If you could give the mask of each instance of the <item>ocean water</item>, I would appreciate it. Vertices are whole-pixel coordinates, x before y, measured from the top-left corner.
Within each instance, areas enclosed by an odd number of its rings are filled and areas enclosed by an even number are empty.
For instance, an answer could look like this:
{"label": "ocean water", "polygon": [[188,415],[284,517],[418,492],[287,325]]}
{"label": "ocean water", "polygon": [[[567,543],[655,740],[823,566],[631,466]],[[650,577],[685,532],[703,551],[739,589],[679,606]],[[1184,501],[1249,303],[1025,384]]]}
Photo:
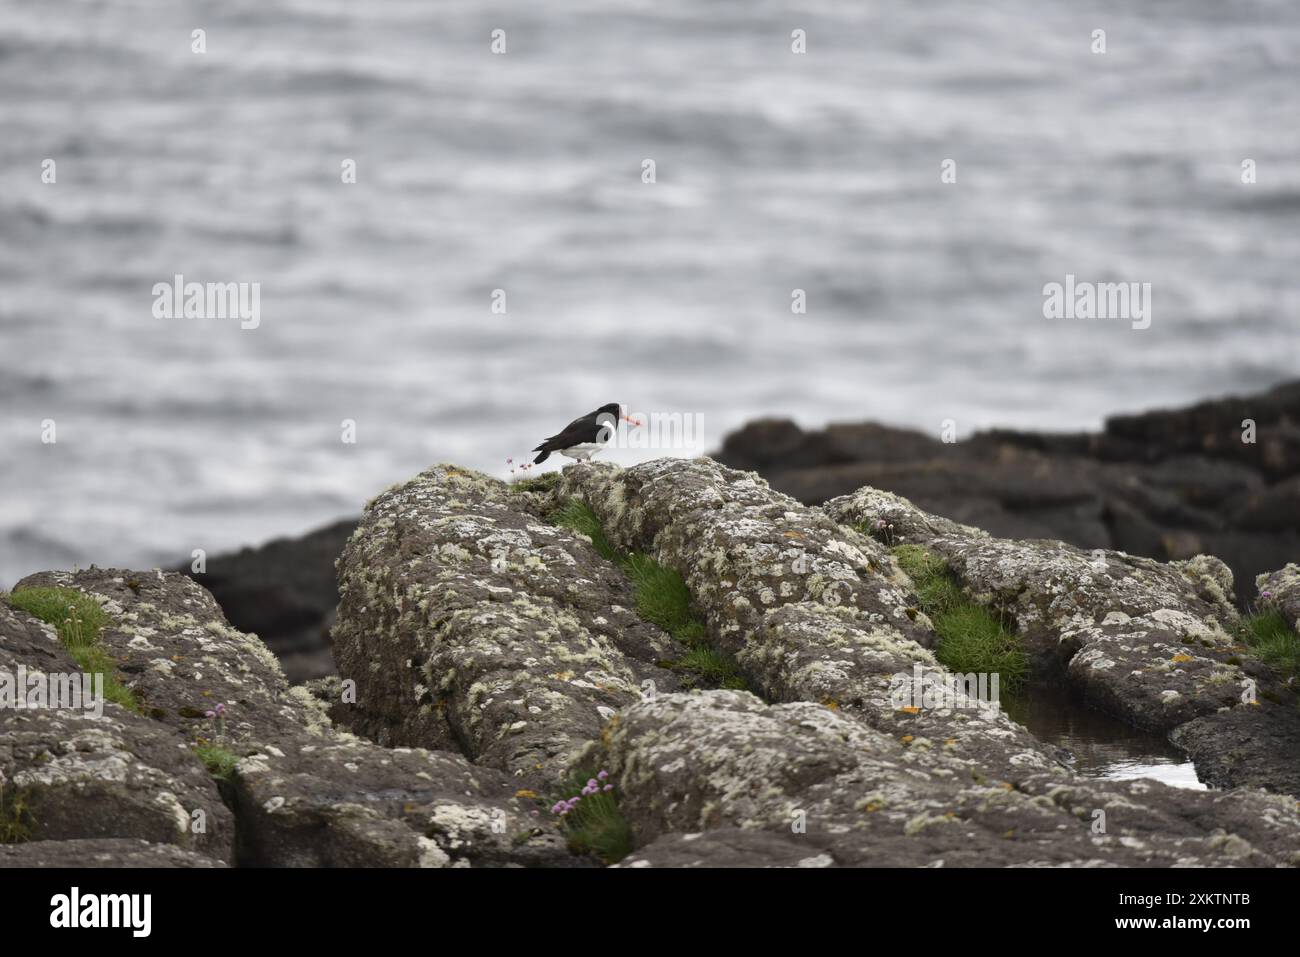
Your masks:
{"label": "ocean water", "polygon": [[[572,418],[604,403],[703,416],[705,450],[752,416],[777,413],[811,426],[867,418],[936,430],[950,417],[962,433],[993,425],[1048,429],[1096,427],[1107,414],[1262,388],[1295,375],[1300,354],[1300,4],[1198,0],[1049,5],[1031,2],[780,3],[750,0],[484,2],[408,0],[6,0],[0,7],[0,587],[37,568],[90,564],[148,566],[289,534],[358,510],[370,495],[433,462],[449,460],[495,472]],[[1084,280],[1152,283],[1152,325],[1043,318],[1042,287],[1071,273]],[[196,282],[259,282],[262,322],[154,318],[152,286],[179,273]],[[806,290],[807,314],[791,313],[791,290]],[[1240,183],[1244,158],[1256,160],[1258,183]],[[807,54],[790,52],[793,29],[807,31]],[[940,163],[956,160],[957,183],[940,183]],[[660,453],[626,449],[609,456],[625,463]],[[492,30],[505,30],[506,55],[489,51]],[[1091,53],[1091,32],[1106,30],[1107,53]],[[341,183],[343,160],[356,160],[357,184]],[[506,290],[507,313],[491,312],[492,290]],[[40,182],[44,159],[56,160],[57,183]],[[191,52],[193,29],[206,30],[207,53]],[[342,420],[356,421],[356,443],[340,441]],[[640,180],[645,158],[656,161],[656,183]],[[41,442],[44,421],[54,420],[57,442]]]}

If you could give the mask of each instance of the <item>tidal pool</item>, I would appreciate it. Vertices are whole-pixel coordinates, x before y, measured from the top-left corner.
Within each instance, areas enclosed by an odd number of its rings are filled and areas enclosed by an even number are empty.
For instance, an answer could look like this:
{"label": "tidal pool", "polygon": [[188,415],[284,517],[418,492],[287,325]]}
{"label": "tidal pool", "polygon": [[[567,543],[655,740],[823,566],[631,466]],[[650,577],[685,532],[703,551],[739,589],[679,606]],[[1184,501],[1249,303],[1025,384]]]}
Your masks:
{"label": "tidal pool", "polygon": [[1061,757],[1080,774],[1114,780],[1153,778],[1171,786],[1205,790],[1207,786],[1199,781],[1192,763],[1161,734],[1136,729],[1120,720],[1085,706],[1078,696],[1062,685],[1046,684],[1030,688],[1013,699],[1004,699],[1003,705],[1008,715],[1023,725],[1040,740],[1061,750]]}

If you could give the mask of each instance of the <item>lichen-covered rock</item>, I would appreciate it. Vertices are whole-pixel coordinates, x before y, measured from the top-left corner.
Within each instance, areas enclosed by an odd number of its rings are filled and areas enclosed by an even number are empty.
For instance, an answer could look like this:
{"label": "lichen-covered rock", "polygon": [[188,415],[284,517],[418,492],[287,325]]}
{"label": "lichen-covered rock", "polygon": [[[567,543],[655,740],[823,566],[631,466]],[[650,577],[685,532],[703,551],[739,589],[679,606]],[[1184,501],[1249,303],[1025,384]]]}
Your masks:
{"label": "lichen-covered rock", "polygon": [[[736,658],[753,678],[755,689],[770,701],[812,701],[842,712],[902,741],[931,743],[983,773],[1014,781],[1027,774],[1058,769],[1056,758],[1024,728],[1001,711],[967,695],[963,686],[955,696],[932,705],[899,704],[895,693],[909,691],[908,685],[931,679],[953,681],[953,676],[921,645],[854,622],[848,612],[801,604],[779,607],[767,616],[762,630],[750,636]],[[922,702],[914,693],[902,700]]]}
{"label": "lichen-covered rock", "polygon": [[46,840],[12,844],[0,844],[0,868],[214,868],[226,866],[224,862],[168,843],[154,843],[141,839],[117,838]]}
{"label": "lichen-covered rock", "polygon": [[1256,578],[1257,587],[1262,600],[1268,606],[1276,607],[1290,624],[1293,629],[1300,631],[1300,564],[1290,563],[1283,568],[1274,572],[1262,574]]}
{"label": "lichen-covered rock", "polygon": [[[1215,752],[1237,749],[1243,725],[1256,727],[1256,756],[1245,762],[1255,769],[1249,780],[1279,790],[1289,790],[1287,765],[1294,750],[1268,750],[1263,742],[1285,740],[1295,696],[1275,681],[1268,669],[1245,650],[1233,632],[1240,619],[1232,603],[1232,574],[1221,561],[1208,555],[1167,563],[1099,549],[1089,553],[1060,542],[1003,540],[926,514],[900,497],[865,488],[823,506],[837,522],[877,529],[882,523],[943,557],[973,599],[1010,614],[1040,667],[1060,668],[1090,705],[1121,718],[1134,726],[1167,733],[1195,719],[1245,709],[1231,721],[1207,720],[1197,726],[1194,760],[1213,778],[1224,779],[1223,769],[1212,775],[1206,763]],[[1210,740],[1221,731],[1222,743]]]}
{"label": "lichen-covered rock", "polygon": [[[1223,793],[1174,789],[1153,781],[1101,781],[1034,774],[1015,784],[974,779],[966,767],[934,747],[921,752],[843,715],[810,703],[767,705],[743,691],[663,695],[625,710],[602,738],[600,758],[616,783],[638,847],[626,864],[704,864],[755,859],[745,848],[779,848],[777,862],[807,866],[1238,866],[1300,864],[1300,814],[1293,799],[1246,790]],[[772,834],[770,841],[735,842],[735,829]],[[718,839],[709,841],[679,836],[717,831]]]}
{"label": "lichen-covered rock", "polygon": [[[1170,740],[1189,755],[1202,782],[1218,788],[1257,787],[1300,797],[1300,708],[1279,706],[1261,699],[1261,706],[1235,708],[1198,718],[1178,726],[1170,735]],[[1261,715],[1261,707],[1268,709]]]}
{"label": "lichen-covered rock", "polygon": [[709,460],[660,459],[625,470],[603,465],[568,466],[556,495],[581,497],[602,520],[607,536],[619,547],[647,552],[682,574],[715,645],[734,656],[751,688],[770,700],[818,702],[843,711],[895,736],[927,739],[1004,780],[1055,767],[1055,758],[1023,728],[998,711],[967,706],[898,709],[891,693],[897,674],[911,674],[918,664],[925,672],[946,675],[929,650],[936,637],[911,594],[911,584],[885,548],[871,538],[831,521],[820,509],[804,506],[771,489],[757,476],[728,469]]}
{"label": "lichen-covered rock", "polygon": [[213,733],[214,724],[204,715],[218,703],[225,703],[225,735],[234,742],[254,737],[264,740],[286,733],[295,733],[307,723],[308,715],[296,697],[287,695],[288,686],[277,660],[257,637],[231,628],[211,594],[190,578],[174,573],[93,568],[74,572],[45,572],[25,577],[15,588],[38,587],[76,588],[97,598],[112,622],[100,638],[150,718],[179,732],[188,740]]}
{"label": "lichen-covered rock", "polygon": [[608,715],[640,699],[642,681],[669,691],[679,686],[674,674],[655,662],[680,657],[685,650],[666,633],[635,615],[631,587],[619,568],[600,557],[588,540],[525,511],[526,499],[485,475],[440,465],[372,500],[339,562],[340,607],[333,640],[341,678],[357,682],[356,725],[383,743],[462,749],[474,762],[515,773],[524,785],[553,783],[571,755],[599,732]]}
{"label": "lichen-covered rock", "polygon": [[[1110,548],[1169,562],[1207,552],[1224,560],[1240,586],[1300,555],[1300,381],[1291,381],[1261,394],[1213,399],[1188,408],[1113,417],[1098,433],[1033,433],[996,429],[950,443],[932,435],[865,422],[845,422],[806,432],[787,419],[755,422],[728,436],[715,457],[728,467],[756,470],[777,489],[809,504],[819,504],[867,486],[903,495],[929,513],[973,525],[1001,538],[1062,540],[1085,549]],[[1252,441],[1243,441],[1243,424],[1249,419]]]}
{"label": "lichen-covered rock", "polygon": [[[114,703],[101,701],[98,708],[65,706],[25,708],[0,707],[0,823],[13,830],[12,836],[34,841],[128,838],[171,844],[225,861],[233,859],[235,825],[208,773],[170,729]],[[26,690],[55,676],[80,676],[80,670],[49,626],[0,600],[0,671],[11,689]]]}
{"label": "lichen-covered rock", "polygon": [[[180,575],[107,570],[43,573],[19,584],[75,588],[97,599],[111,620],[100,639],[141,712],[108,705],[102,715],[0,711],[0,800],[19,796],[27,812],[0,818],[4,834],[34,841],[0,849],[0,867],[109,862],[173,866],[582,866],[544,805],[566,772],[595,765],[608,769],[637,848],[620,866],[1271,866],[1300,864],[1300,817],[1295,800],[1251,788],[1300,792],[1300,718],[1292,693],[1236,642],[1231,574],[1209,556],[1165,564],[1045,541],[1012,542],[920,511],[904,499],[867,488],[817,509],[800,505],[754,477],[705,460],[670,459],[624,469],[587,464],[568,466],[553,487],[524,492],[473,472],[440,465],[374,499],[339,561],[338,676],[292,688],[261,641],[230,626],[208,592]],[[904,706],[897,697],[900,675],[952,676],[934,659],[935,633],[887,545],[920,543],[943,557],[974,600],[1010,614],[1041,667],[1057,667],[1093,704],[1141,726],[1170,732],[1208,782],[1234,791],[1186,792],[1148,780],[1108,781],[1076,776],[1022,726],[960,694],[945,704]],[[709,645],[735,660],[750,690],[683,694],[670,667],[688,648],[638,615],[630,581],[583,536],[548,524],[549,511],[576,496],[596,513],[615,548],[646,553],[683,576]],[[0,602],[0,670],[76,671],[52,629]],[[1290,565],[1270,580],[1284,600],[1298,571]],[[200,739],[219,745],[216,755],[194,749]],[[187,827],[199,808],[207,828]]]}
{"label": "lichen-covered rock", "polygon": [[325,741],[300,741],[296,750],[285,752],[271,744],[239,763],[237,795],[243,863],[251,865],[354,867],[395,866],[413,867],[566,865],[574,861],[558,831],[532,814],[529,803],[516,800],[516,790],[508,776],[493,769],[475,768],[459,755],[408,748],[384,749],[348,736],[333,736]]}
{"label": "lichen-covered rock", "polygon": [[[303,687],[289,687],[274,657],[257,638],[231,628],[208,592],[188,578],[170,573],[91,569],[86,571],[41,573],[18,585],[76,588],[95,598],[112,619],[100,638],[146,715],[128,717],[212,797],[208,831],[224,837],[223,859],[264,866],[438,866],[566,864],[573,860],[551,821],[530,816],[537,800],[517,796],[518,784],[504,772],[475,767],[460,754],[412,749],[390,750],[333,727],[326,702]],[[191,845],[177,836],[146,828],[111,801],[100,809],[58,808],[36,815],[73,831],[33,833],[32,837],[97,837],[83,822],[114,814],[120,824],[111,834]],[[0,647],[19,647],[25,660],[35,662],[65,653],[51,630],[31,620],[0,632],[18,636]],[[110,766],[93,750],[119,746],[98,729],[89,740],[75,739],[69,763],[91,775]],[[201,739],[218,743],[232,766],[221,772],[220,792],[235,812],[234,822],[193,746]],[[221,724],[205,715],[220,705],[225,709]],[[326,683],[323,695],[342,693],[339,682]],[[137,761],[130,773],[141,777],[150,766]],[[182,792],[179,807],[192,804]],[[224,829],[213,831],[214,814]]]}
{"label": "lichen-covered rock", "polygon": [[847,611],[864,626],[884,630],[923,646],[933,643],[933,632],[919,621],[908,597],[909,581],[899,573],[887,553],[868,537],[840,527],[821,512],[773,491],[756,475],[734,471],[707,459],[659,459],[624,470],[603,464],[566,467],[559,496],[577,495],[597,513],[612,544],[628,551],[645,551],[682,574],[712,633],[726,651],[740,652],[748,635],[761,628],[770,611],[795,603]]}
{"label": "lichen-covered rock", "polygon": [[334,565],[357,521],[346,519],[293,538],[277,538],[258,547],[207,556],[202,571],[194,571],[189,556],[176,570],[193,578],[212,594],[231,624],[241,631],[254,633],[275,653],[292,684],[332,674],[334,665],[328,638],[338,601]]}

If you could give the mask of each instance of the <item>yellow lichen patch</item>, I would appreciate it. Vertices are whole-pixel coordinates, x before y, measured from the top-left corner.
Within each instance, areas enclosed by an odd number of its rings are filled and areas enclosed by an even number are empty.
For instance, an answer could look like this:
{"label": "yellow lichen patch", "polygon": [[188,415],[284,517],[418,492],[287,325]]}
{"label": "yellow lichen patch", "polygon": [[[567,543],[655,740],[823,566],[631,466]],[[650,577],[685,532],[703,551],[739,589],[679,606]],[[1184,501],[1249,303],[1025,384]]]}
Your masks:
{"label": "yellow lichen patch", "polygon": [[915,714],[919,713],[919,707],[915,706],[905,706],[896,710],[910,714]]}
{"label": "yellow lichen patch", "polygon": [[515,798],[532,799],[536,799],[540,796],[535,791],[527,789],[521,789],[516,791]]}
{"label": "yellow lichen patch", "polygon": [[833,711],[839,711],[840,707],[839,702],[832,698],[827,698],[821,702],[823,706]]}
{"label": "yellow lichen patch", "polygon": [[575,676],[573,671],[566,670],[550,674],[549,677],[563,681],[569,681]]}
{"label": "yellow lichen patch", "polygon": [[619,724],[619,716],[616,714],[607,721],[605,725],[601,730],[601,739],[606,748],[610,748],[612,741],[612,736],[617,729]]}
{"label": "yellow lichen patch", "polygon": [[905,735],[900,739],[903,744],[910,744],[914,739],[914,735]]}
{"label": "yellow lichen patch", "polygon": [[783,533],[783,537],[790,538],[804,538],[803,534],[799,532],[791,530]]}
{"label": "yellow lichen patch", "polygon": [[1177,654],[1171,658],[1171,662],[1180,663],[1194,660],[1193,656],[1182,654]]}
{"label": "yellow lichen patch", "polygon": [[957,746],[957,738],[949,738],[944,741],[945,746]]}

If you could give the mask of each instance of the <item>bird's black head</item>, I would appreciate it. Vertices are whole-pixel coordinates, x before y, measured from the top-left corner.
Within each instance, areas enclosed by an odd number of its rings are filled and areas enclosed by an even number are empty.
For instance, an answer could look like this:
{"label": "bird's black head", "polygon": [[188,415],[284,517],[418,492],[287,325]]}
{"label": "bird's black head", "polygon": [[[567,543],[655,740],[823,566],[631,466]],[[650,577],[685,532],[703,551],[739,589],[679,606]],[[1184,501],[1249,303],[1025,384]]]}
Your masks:
{"label": "bird's black head", "polygon": [[620,403],[609,403],[599,408],[592,414],[599,425],[617,427],[617,423],[621,420],[638,427],[643,423],[639,420],[623,413]]}

